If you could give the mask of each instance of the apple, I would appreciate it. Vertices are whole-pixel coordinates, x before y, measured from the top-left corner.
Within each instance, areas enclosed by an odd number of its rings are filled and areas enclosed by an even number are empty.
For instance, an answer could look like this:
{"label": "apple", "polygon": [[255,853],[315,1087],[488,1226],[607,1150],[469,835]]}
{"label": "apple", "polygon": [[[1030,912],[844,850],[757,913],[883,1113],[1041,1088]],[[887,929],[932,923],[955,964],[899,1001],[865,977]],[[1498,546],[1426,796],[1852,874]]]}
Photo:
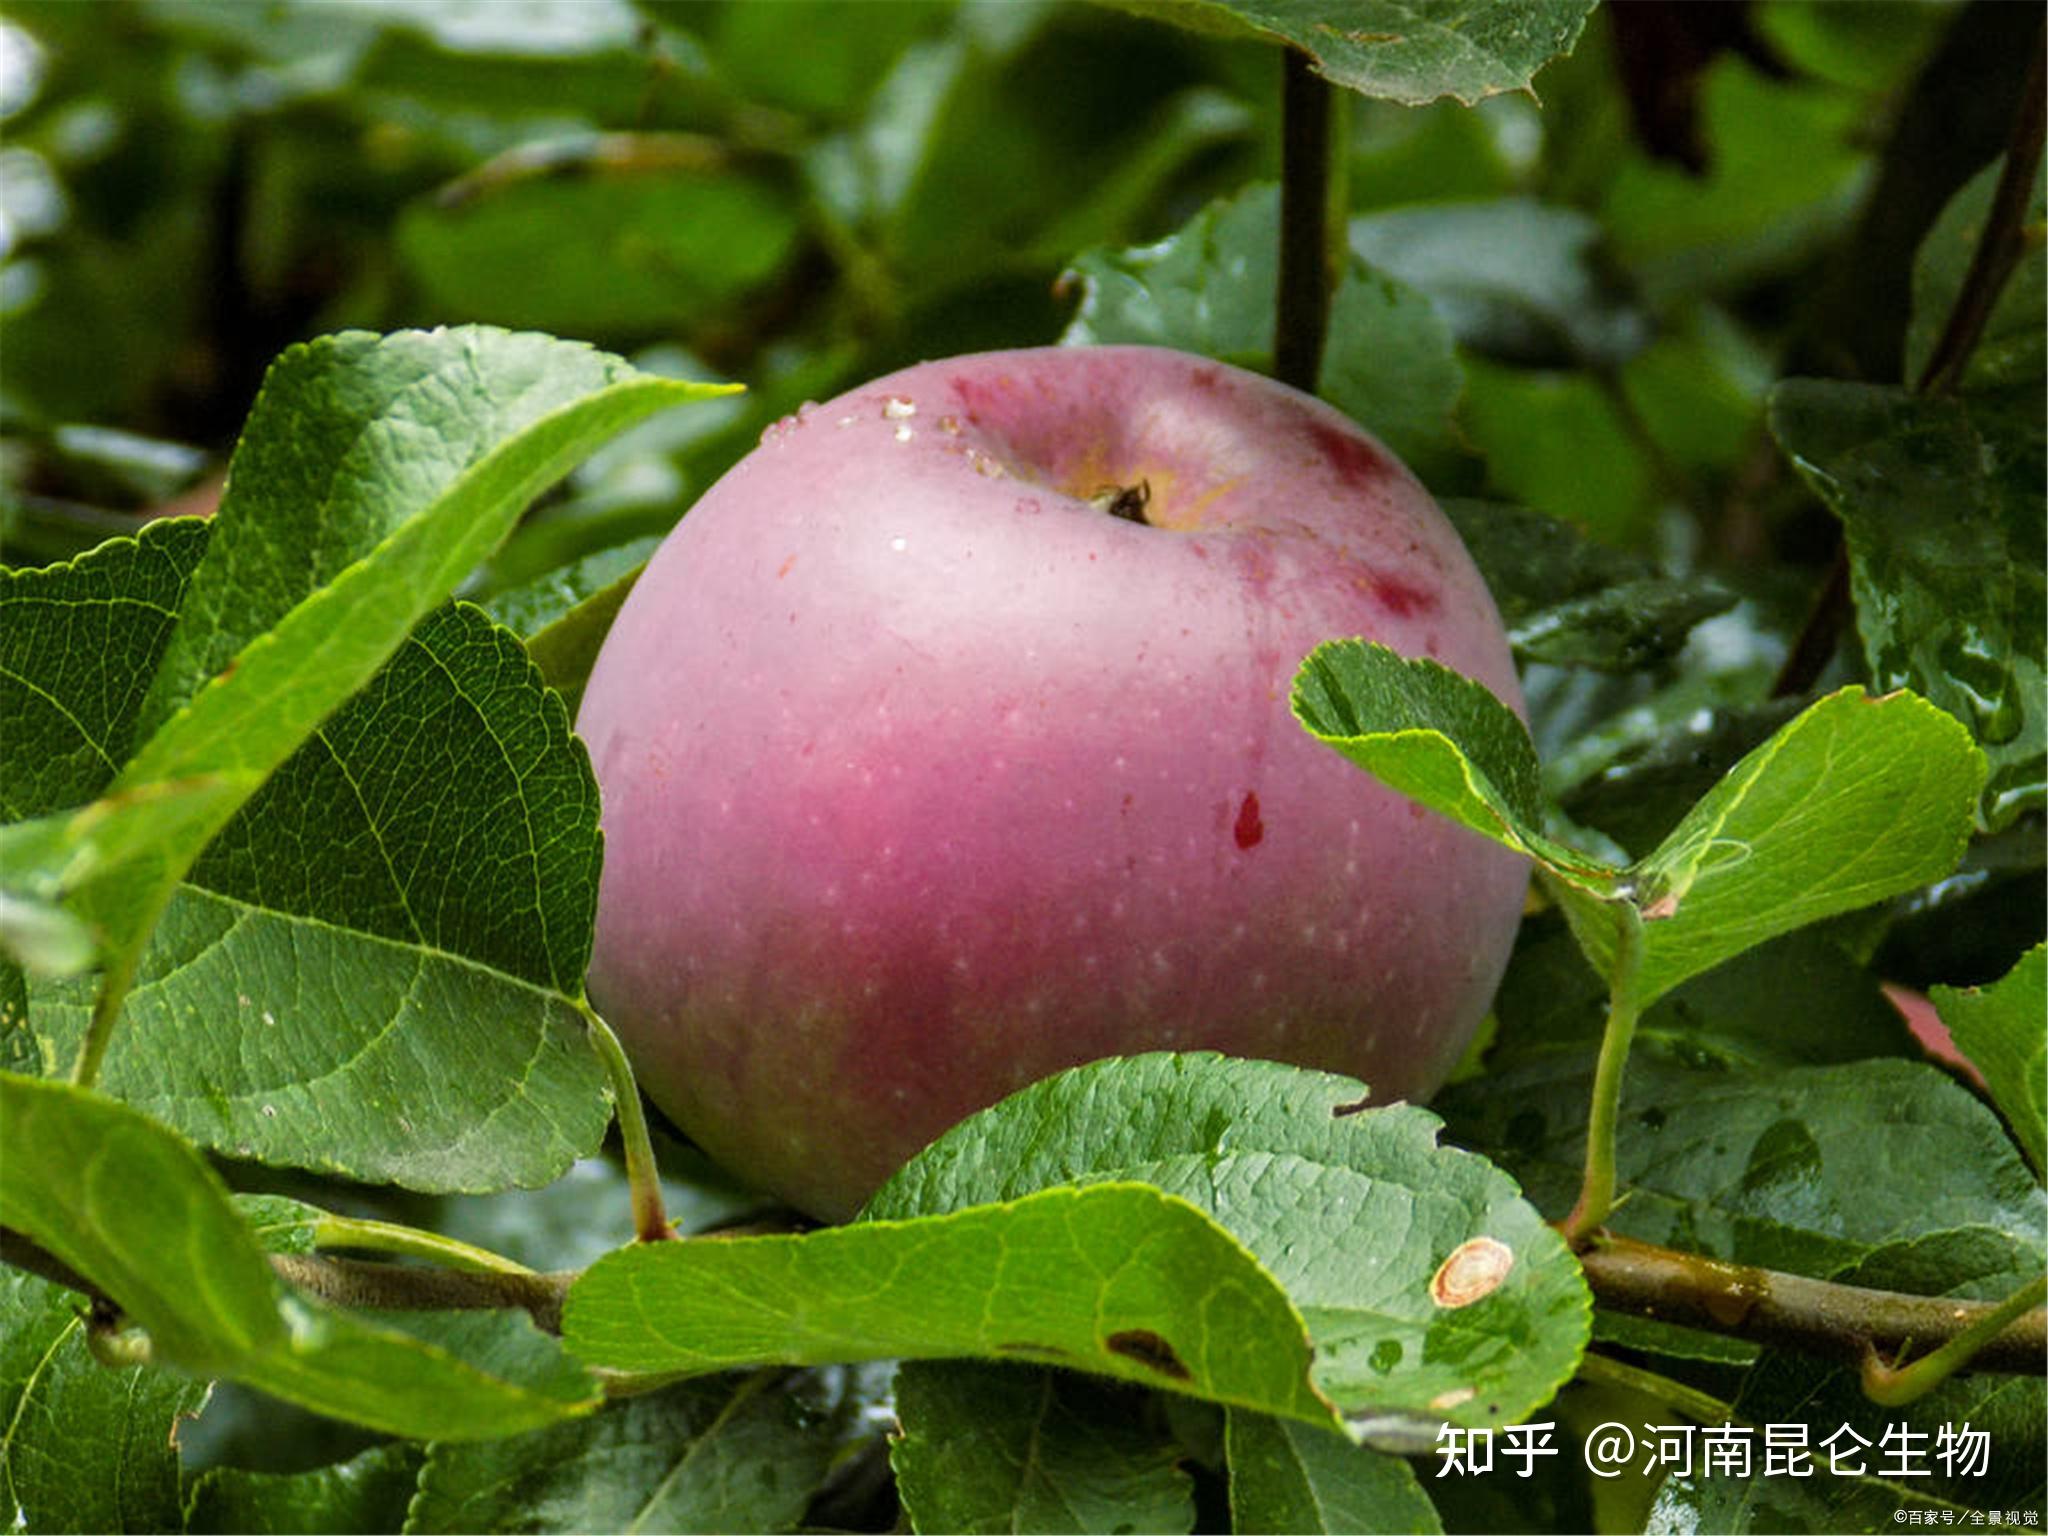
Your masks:
{"label": "apple", "polygon": [[1290,680],[1306,652],[1330,637],[1365,636],[1471,675],[1521,709],[1500,619],[1464,548],[1423,488],[1383,446],[1329,406],[1255,374],[1164,349],[1104,347],[993,352],[916,365],[784,420],[702,497],[652,559],[601,649],[578,716],[600,786],[606,849],[589,986],[657,1105],[733,1171],[821,1219],[844,1219],[899,1165],[956,1120],[1049,1073],[1107,1055],[1186,1048],[1277,1059],[1364,1078],[1380,1101],[1430,1094],[1456,1062],[1502,973],[1526,892],[1521,859],[1392,793],[1302,731],[1289,713]]}

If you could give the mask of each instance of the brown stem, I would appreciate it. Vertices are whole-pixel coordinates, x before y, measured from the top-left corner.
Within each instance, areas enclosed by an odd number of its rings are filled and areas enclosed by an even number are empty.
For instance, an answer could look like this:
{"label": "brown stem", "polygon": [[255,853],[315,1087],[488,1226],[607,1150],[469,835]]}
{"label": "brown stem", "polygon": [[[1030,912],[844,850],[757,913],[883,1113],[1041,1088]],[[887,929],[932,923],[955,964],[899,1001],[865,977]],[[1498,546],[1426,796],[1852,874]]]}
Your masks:
{"label": "brown stem", "polygon": [[1847,546],[1838,529],[1831,565],[1800,633],[1788,653],[1772,688],[1770,698],[1779,699],[1803,695],[1813,687],[1833,656],[1840,636],[1847,627],[1853,613],[1850,564]]}
{"label": "brown stem", "polygon": [[[1873,1349],[1889,1357],[1906,1345],[1936,1346],[1960,1334],[2000,1304],[1881,1291],[1723,1262],[1606,1234],[1579,1256],[1597,1303],[1609,1309],[1831,1358],[1858,1368]],[[2000,1330],[1971,1361],[1972,1368],[2040,1375],[2048,1365],[2048,1312],[2038,1306]]]}
{"label": "brown stem", "polygon": [[10,1228],[0,1227],[0,1263],[28,1272],[87,1297],[95,1307],[111,1306],[111,1301],[103,1291],[23,1234]]}
{"label": "brown stem", "polygon": [[1279,260],[1274,341],[1275,374],[1282,382],[1313,394],[1319,379],[1333,289],[1330,254],[1331,106],[1333,87],[1314,71],[1311,57],[1297,48],[1283,49],[1282,169]]}
{"label": "brown stem", "polygon": [[2001,176],[1995,190],[1982,233],[1949,318],[1914,388],[1921,394],[1943,394],[1955,388],[2007,282],[2026,250],[2023,226],[2044,144],[2044,81],[2040,42],[2038,38]]}

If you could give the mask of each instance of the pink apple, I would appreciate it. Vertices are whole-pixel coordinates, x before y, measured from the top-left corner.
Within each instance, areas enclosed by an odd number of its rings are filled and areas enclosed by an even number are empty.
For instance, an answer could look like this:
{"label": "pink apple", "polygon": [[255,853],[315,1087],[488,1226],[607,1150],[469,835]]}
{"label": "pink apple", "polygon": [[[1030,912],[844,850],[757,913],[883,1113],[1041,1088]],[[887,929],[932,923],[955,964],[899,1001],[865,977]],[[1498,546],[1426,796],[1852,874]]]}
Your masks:
{"label": "pink apple", "polygon": [[1363,1077],[1381,1100],[1428,1095],[1448,1073],[1490,1001],[1515,932],[1527,880],[1521,859],[1389,792],[1296,726],[1287,701],[1298,662],[1322,640],[1360,634],[1475,676],[1519,710],[1517,683],[1497,613],[1466,552],[1423,488],[1376,440],[1320,402],[1256,375],[1164,349],[1105,347],[978,354],[909,368],[784,421],[705,495],[661,548],[617,619],[591,677],[579,717],[602,790],[606,853],[589,985],[658,1105],[732,1170],[819,1217],[845,1218],[901,1163],[954,1121],[1043,1075],[1099,1057],[1171,1047],[1274,1058]]}

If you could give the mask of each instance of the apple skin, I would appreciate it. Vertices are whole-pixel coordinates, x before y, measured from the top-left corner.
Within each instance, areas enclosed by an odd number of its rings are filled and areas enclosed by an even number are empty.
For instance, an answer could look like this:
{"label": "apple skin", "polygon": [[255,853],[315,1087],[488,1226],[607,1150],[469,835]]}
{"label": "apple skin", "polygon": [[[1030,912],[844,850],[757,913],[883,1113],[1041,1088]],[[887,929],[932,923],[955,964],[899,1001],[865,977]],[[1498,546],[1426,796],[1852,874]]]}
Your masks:
{"label": "apple skin", "polygon": [[[988,353],[917,365],[786,419],[702,497],[652,559],[603,645],[578,716],[600,782],[606,850],[589,987],[657,1105],[731,1170],[819,1218],[843,1219],[918,1149],[957,1120],[1044,1075],[1103,1056],[1182,1048],[1277,1059],[1364,1078],[1379,1102],[1429,1095],[1457,1061],[1503,971],[1527,890],[1522,859],[1394,794],[1301,731],[1288,706],[1296,666],[1322,640],[1362,635],[1476,677],[1519,711],[1520,695],[1497,611],[1459,540],[1418,482],[1376,441],[1330,407],[1260,376],[1161,348],[1105,347]],[[1142,523],[1104,509],[1121,487],[1125,513],[1148,491]]]}

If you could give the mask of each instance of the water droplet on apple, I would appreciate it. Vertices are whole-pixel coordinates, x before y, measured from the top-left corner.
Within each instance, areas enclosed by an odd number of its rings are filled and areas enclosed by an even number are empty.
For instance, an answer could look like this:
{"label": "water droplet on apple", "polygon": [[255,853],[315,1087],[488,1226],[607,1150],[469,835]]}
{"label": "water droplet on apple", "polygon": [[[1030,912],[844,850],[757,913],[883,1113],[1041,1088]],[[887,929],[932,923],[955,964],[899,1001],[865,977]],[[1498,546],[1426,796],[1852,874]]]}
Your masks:
{"label": "water droplet on apple", "polygon": [[895,440],[899,442],[908,442],[914,437],[914,429],[906,424],[897,426],[894,434]]}
{"label": "water droplet on apple", "polygon": [[849,428],[855,425],[858,419],[853,415],[846,415],[839,418],[836,424],[838,428],[843,429]]}
{"label": "water droplet on apple", "polygon": [[890,544],[892,551],[900,553],[905,552],[908,546],[907,537],[898,536],[891,539]]}
{"label": "water droplet on apple", "polygon": [[950,415],[940,417],[937,424],[941,432],[950,436],[958,436],[961,431],[961,426],[957,417]]}
{"label": "water droplet on apple", "polygon": [[885,399],[882,409],[883,417],[892,420],[903,420],[915,415],[917,407],[914,402],[905,397],[892,395]]}

